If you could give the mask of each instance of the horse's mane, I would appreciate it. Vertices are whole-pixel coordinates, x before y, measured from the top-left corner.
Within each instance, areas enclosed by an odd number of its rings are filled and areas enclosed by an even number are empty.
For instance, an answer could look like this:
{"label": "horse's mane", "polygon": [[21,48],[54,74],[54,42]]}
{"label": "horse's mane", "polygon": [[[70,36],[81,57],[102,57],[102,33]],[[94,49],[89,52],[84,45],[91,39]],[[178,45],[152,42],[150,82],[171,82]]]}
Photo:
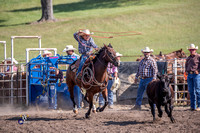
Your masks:
{"label": "horse's mane", "polygon": [[[95,54],[96,58],[94,59],[93,60],[94,64],[96,62],[97,58],[100,54],[100,53],[106,49],[106,46],[105,46],[101,47],[101,49],[96,53]],[[108,46],[108,47],[113,48],[110,43]]]}

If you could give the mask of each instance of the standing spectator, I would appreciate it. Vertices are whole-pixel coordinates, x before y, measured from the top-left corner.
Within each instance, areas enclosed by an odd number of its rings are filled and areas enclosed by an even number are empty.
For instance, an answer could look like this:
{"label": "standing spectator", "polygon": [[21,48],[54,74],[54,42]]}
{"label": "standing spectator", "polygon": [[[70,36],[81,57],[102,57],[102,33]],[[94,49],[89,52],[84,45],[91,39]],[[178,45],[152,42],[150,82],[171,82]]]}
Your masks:
{"label": "standing spectator", "polygon": [[52,53],[50,51],[46,50],[44,51],[42,56],[44,57],[48,57],[52,56]]}
{"label": "standing spectator", "polygon": [[81,59],[77,73],[77,75],[76,73],[78,79],[81,79],[82,74],[80,73],[79,75],[79,72],[81,72],[82,67],[86,60],[90,55],[94,47],[95,50],[98,50],[98,46],[94,43],[94,41],[92,37],[89,37],[94,33],[92,33],[87,29],[83,29],[85,30],[79,30],[78,32],[74,33],[74,37],[75,39],[78,43],[79,53],[82,54],[81,57]]}
{"label": "standing spectator", "polygon": [[157,68],[157,64],[155,60],[156,59],[153,59],[150,55],[153,51],[153,49],[152,48],[151,51],[149,47],[145,47],[144,51],[142,48],[141,52],[144,54],[144,58],[140,61],[139,65],[135,79],[135,82],[133,83],[137,83],[139,78],[140,78],[139,89],[138,87],[137,94],[136,103],[134,107],[131,109],[137,110],[141,110],[142,101],[144,92],[145,91],[148,84],[150,82],[153,80],[155,80],[157,75],[158,70]]}
{"label": "standing spectator", "polygon": [[[185,70],[187,75],[188,75],[187,79],[188,87],[190,95],[190,106],[192,111],[197,110],[195,111],[200,111],[200,55],[195,51],[199,48],[198,47],[197,45],[196,48],[194,44],[190,44],[188,48],[187,48],[190,52],[190,56],[187,58],[185,66]],[[196,107],[196,103],[197,101],[197,105]]]}
{"label": "standing spectator", "polygon": [[[108,108],[113,109],[113,90],[112,92],[111,88],[114,82],[115,78],[119,77],[118,76],[118,71],[117,67],[112,64],[113,63],[108,63],[108,68],[107,70],[109,75],[112,76],[112,80],[111,78],[108,82],[107,91],[108,89],[107,93],[108,91]],[[99,99],[99,107],[102,107],[105,103],[103,102],[105,102],[103,97],[101,93],[100,92]],[[116,55],[117,60],[120,60],[120,57],[123,55],[117,52]]]}
{"label": "standing spectator", "polygon": [[[77,49],[72,46],[74,45],[66,45],[66,48],[64,48],[63,52],[66,52],[67,56],[66,54],[66,57],[74,58],[73,59],[72,61],[75,61],[81,57],[73,51]],[[73,63],[73,62],[70,63],[70,64]]]}
{"label": "standing spectator", "polygon": [[[11,67],[13,66],[9,64],[11,64],[11,57],[9,57],[3,61],[3,64],[8,64],[4,66],[6,66],[6,71],[4,72],[11,72]],[[17,72],[17,68],[18,70],[17,66],[15,66],[18,64],[18,60],[17,62],[13,57],[13,64],[14,62],[13,67],[13,72]],[[16,64],[16,65],[15,65],[15,64]]]}

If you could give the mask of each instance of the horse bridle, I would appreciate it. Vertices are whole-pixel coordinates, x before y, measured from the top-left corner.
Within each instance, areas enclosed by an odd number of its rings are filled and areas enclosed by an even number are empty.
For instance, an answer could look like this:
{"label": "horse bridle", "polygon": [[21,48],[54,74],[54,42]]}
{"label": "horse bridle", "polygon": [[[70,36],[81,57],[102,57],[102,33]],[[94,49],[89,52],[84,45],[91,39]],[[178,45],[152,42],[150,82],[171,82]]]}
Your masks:
{"label": "horse bridle", "polygon": [[[106,55],[109,58],[110,61],[113,61],[111,63],[114,63],[114,60],[115,60],[116,56],[113,55],[113,53],[110,52],[106,49],[106,51],[105,52],[106,54],[102,57],[105,58]],[[108,55],[108,52],[110,53],[111,57]],[[108,52],[107,52],[108,51]]]}

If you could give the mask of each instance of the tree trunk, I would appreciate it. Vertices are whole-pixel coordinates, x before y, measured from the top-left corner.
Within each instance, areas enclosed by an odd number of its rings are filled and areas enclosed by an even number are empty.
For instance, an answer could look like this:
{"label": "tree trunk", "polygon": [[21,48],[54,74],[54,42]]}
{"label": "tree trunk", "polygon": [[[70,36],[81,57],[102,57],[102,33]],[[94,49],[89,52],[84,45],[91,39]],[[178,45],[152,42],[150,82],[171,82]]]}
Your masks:
{"label": "tree trunk", "polygon": [[55,20],[53,14],[53,6],[52,1],[54,0],[41,0],[42,13],[42,17],[41,17],[39,21],[38,19],[38,22],[49,21],[54,21]]}

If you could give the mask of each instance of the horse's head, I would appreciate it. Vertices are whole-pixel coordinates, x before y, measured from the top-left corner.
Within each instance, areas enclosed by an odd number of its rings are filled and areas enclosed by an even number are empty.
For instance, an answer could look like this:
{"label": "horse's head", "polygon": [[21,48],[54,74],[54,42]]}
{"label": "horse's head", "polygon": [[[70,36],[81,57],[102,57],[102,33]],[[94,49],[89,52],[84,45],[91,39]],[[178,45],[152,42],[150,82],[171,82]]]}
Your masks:
{"label": "horse's head", "polygon": [[116,66],[119,66],[120,63],[119,60],[116,59],[116,52],[111,45],[110,43],[107,47],[104,43],[104,47],[100,50],[104,51],[103,55],[104,53],[103,57],[106,61],[111,63]]}
{"label": "horse's head", "polygon": [[185,53],[182,49],[176,51],[176,56],[179,58],[186,58],[187,57]]}

